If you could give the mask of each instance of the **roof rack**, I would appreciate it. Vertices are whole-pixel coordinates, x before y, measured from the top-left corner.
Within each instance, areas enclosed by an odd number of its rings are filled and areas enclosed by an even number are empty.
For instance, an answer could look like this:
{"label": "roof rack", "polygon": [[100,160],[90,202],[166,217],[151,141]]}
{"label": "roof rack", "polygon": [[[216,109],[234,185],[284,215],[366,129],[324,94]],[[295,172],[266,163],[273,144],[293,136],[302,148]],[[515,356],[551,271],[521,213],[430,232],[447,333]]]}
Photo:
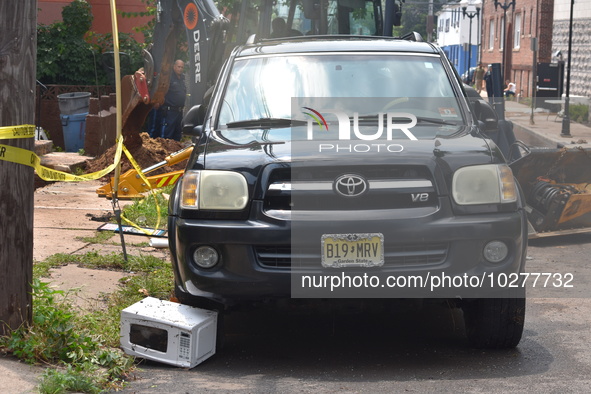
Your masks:
{"label": "roof rack", "polygon": [[411,32],[400,37],[378,36],[356,35],[334,34],[328,35],[310,35],[294,36],[274,38],[261,38],[255,34],[250,35],[247,40],[245,45],[251,45],[265,41],[282,41],[319,40],[332,39],[353,40],[358,39],[358,40],[379,38],[384,39],[405,40],[418,42],[422,42],[424,41],[421,35],[416,32]]}
{"label": "roof rack", "polygon": [[422,42],[424,41],[422,36],[417,32],[413,32],[415,31],[411,32],[410,32],[400,37],[400,39],[405,40],[418,42]]}

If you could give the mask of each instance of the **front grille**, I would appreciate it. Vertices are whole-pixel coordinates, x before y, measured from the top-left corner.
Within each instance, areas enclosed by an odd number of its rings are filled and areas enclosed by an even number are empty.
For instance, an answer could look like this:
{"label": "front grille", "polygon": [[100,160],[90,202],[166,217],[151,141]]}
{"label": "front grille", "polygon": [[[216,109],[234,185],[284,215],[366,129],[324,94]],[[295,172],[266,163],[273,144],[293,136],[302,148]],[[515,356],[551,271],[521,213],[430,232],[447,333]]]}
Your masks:
{"label": "front grille", "polygon": [[[385,267],[398,267],[424,265],[438,265],[443,263],[447,257],[448,249],[448,244],[443,243],[402,245],[385,246]],[[264,268],[286,269],[293,267],[321,268],[321,262],[320,247],[316,248],[303,249],[299,248],[296,252],[292,253],[292,248],[288,245],[278,246],[255,246],[254,250],[259,264]]]}
{"label": "front grille", "polygon": [[[391,209],[401,209],[425,207],[436,207],[438,203],[435,187],[428,168],[419,166],[377,166],[370,165],[350,167],[347,166],[281,169],[273,170],[267,182],[268,186],[264,198],[264,211],[289,210],[312,211],[349,211]],[[336,190],[335,182],[339,177],[351,174],[363,178],[367,184],[367,188],[363,194],[358,196],[352,196],[344,195]]]}

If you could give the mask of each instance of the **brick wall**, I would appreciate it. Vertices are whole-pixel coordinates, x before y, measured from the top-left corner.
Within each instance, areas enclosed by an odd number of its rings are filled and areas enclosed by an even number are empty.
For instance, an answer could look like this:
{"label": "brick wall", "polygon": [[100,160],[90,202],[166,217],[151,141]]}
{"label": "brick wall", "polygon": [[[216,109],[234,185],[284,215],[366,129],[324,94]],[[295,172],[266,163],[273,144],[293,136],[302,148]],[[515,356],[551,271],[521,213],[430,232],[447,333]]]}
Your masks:
{"label": "brick wall", "polygon": [[[506,14],[507,22],[504,30],[506,51],[505,68],[506,78],[516,83],[518,93],[525,97],[531,97],[533,54],[531,47],[532,37],[538,37],[539,50],[536,62],[550,62],[552,51],[552,40],[553,0],[516,0],[515,10],[508,8]],[[500,6],[495,11],[494,0],[485,0],[483,5],[482,46],[482,64],[503,63],[503,53],[501,41],[503,27],[502,20],[505,13]],[[491,20],[494,26],[494,38],[491,50],[490,45],[490,30]],[[514,47],[515,31],[519,31],[519,47]],[[514,25],[516,20],[520,20],[519,26]]]}
{"label": "brick wall", "polygon": [[[116,124],[107,118],[115,118],[109,114],[114,113],[115,101],[112,93],[114,89],[109,86],[82,86],[48,85],[46,90],[42,90],[40,86],[37,86],[36,104],[36,111],[35,116],[37,125],[41,126],[49,134],[49,138],[53,141],[54,146],[64,148],[63,130],[60,115],[59,105],[57,96],[64,93],[77,92],[91,92],[92,97],[90,101],[89,113],[94,114],[99,118],[106,118],[97,120],[91,116],[87,117],[85,151],[90,155],[98,155],[104,152],[110,145],[105,148],[105,144],[109,143],[108,137],[115,132]],[[102,134],[106,135],[107,140],[100,142],[102,137],[94,137],[92,136]],[[115,136],[112,140],[114,145]],[[98,97],[101,97],[100,102]]]}

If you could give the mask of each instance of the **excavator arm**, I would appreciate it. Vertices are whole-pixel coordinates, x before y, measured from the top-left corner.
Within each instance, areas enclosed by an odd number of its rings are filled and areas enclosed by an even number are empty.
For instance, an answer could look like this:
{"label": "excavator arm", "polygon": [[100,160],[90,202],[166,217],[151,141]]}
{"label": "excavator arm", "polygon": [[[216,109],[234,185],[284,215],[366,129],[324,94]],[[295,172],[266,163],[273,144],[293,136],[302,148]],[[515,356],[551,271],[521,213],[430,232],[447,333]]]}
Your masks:
{"label": "excavator arm", "polygon": [[[189,96],[187,104],[190,107],[200,103],[206,91],[213,83],[222,65],[225,48],[225,31],[228,21],[217,9],[212,0],[159,0],[157,4],[156,23],[154,31],[152,48],[144,52],[144,68],[122,78],[121,88],[122,104],[122,133],[126,147],[131,151],[142,145],[140,131],[151,109],[156,105],[161,105],[168,90],[178,39],[185,31],[188,47],[188,74],[186,78]],[[122,175],[117,195],[122,198],[141,197],[141,193],[149,189],[148,185],[141,185],[141,179],[135,170],[131,170]],[[157,175],[149,178],[152,187],[162,187],[164,178],[170,180],[165,184],[175,183],[179,176],[167,177]],[[113,178],[110,183],[96,190],[99,196],[111,197],[114,191]]]}
{"label": "excavator arm", "polygon": [[225,31],[228,20],[220,14],[212,0],[158,0],[157,5],[156,24],[154,29],[153,44],[149,51],[144,52],[144,68],[131,75],[123,77],[121,86],[122,106],[122,132],[125,144],[130,150],[142,144],[139,132],[149,112],[155,104],[162,104],[168,88],[178,40],[183,31],[186,33],[189,59],[187,63],[190,75],[187,76],[188,90],[190,97],[187,105],[191,106],[200,103],[206,91],[213,83],[221,66],[225,49]]}

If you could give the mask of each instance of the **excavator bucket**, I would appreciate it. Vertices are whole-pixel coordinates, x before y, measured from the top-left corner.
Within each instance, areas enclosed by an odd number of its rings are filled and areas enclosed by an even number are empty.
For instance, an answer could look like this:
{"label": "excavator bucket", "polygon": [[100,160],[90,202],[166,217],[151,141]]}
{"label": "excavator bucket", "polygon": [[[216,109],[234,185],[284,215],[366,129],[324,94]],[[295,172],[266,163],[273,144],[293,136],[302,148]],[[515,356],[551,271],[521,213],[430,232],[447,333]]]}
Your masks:
{"label": "excavator bucket", "polygon": [[526,197],[528,216],[530,224],[530,238],[585,232],[591,232],[591,149],[585,149],[581,147],[569,148],[564,147],[560,149],[534,148],[529,149],[530,153],[513,162],[511,167]]}

